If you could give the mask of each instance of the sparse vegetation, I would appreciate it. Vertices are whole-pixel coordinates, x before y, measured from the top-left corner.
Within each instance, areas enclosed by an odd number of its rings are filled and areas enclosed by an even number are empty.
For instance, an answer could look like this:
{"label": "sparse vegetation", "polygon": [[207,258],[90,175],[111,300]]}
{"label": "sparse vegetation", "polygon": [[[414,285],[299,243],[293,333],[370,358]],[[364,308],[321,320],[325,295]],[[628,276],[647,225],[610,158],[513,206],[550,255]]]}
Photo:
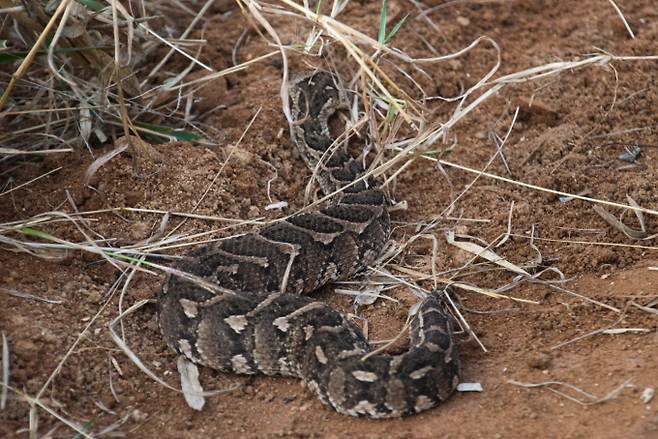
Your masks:
{"label": "sparse vegetation", "polygon": [[[143,435],[139,391],[161,392],[177,402],[181,395],[123,369],[138,367],[160,383],[179,389],[170,372],[176,367],[158,346],[146,348],[130,320],[148,301],[164,274],[182,276],[167,264],[189,248],[319,206],[337,194],[313,198],[315,186],[286,167],[295,157],[275,149],[286,140],[281,110],[289,118],[287,80],[299,67],[339,70],[356,100],[346,112],[347,127],[339,138],[370,152],[370,177],[382,179],[399,214],[390,247],[358,282],[345,282],[337,288],[353,302],[365,327],[385,336],[379,342],[385,350],[405,338],[404,317],[414,299],[441,291],[461,330],[469,362],[509,347],[504,341],[515,329],[482,320],[481,316],[525,310],[525,318],[548,321],[525,331],[532,336],[547,333],[554,338],[531,346],[562,348],[604,334],[630,338],[645,351],[655,351],[657,341],[640,336],[656,332],[656,292],[596,293],[569,280],[586,272],[603,280],[627,270],[640,270],[647,280],[655,259],[656,198],[653,194],[655,126],[632,125],[655,118],[657,52],[647,52],[658,19],[641,0],[637,10],[600,1],[612,10],[599,19],[612,28],[622,22],[622,35],[601,31],[592,42],[616,38],[609,46],[576,45],[540,53],[522,67],[513,60],[526,50],[513,45],[534,32],[508,26],[522,36],[500,45],[503,33],[495,27],[470,39],[431,36],[444,24],[466,31],[474,24],[466,16],[506,10],[505,2],[477,2],[477,8],[450,1],[433,6],[420,1],[332,2],[238,0],[234,2],[100,2],[93,0],[50,2],[0,0],[0,211],[0,300],[3,308],[48,327],[48,314],[70,312],[70,327],[51,325],[65,351],[50,354],[38,371],[13,373],[29,361],[15,362],[13,351],[23,330],[2,319],[3,351],[0,416],[32,437],[102,437],[120,433],[135,437]],[[586,404],[615,400],[633,383],[656,383],[656,365],[647,365],[634,377],[626,369],[603,384],[605,398],[581,390],[593,383],[567,384],[570,374],[536,383],[509,358],[494,363],[510,382],[530,388],[546,386]],[[606,99],[561,121],[570,131],[566,137],[550,123],[536,130],[540,101],[591,99],[580,91]],[[613,136],[629,143],[639,133],[649,138],[645,161],[617,167],[600,145]],[[72,291],[64,291],[72,272],[85,276],[95,269],[94,282],[76,281],[75,291],[87,291],[90,283],[104,286],[93,312],[77,315]],[[377,332],[367,318],[378,310],[358,307],[384,296],[396,311],[373,320],[386,323],[394,312],[399,324]],[[71,356],[99,347],[91,379],[82,367],[56,385]],[[101,382],[109,401],[93,396],[95,408],[74,403],[92,378]],[[625,199],[611,181],[624,179],[633,169],[637,193]],[[470,366],[467,379],[498,382],[501,378]],[[32,279],[60,269],[65,273],[31,290]],[[208,387],[229,391],[252,384],[230,381]],[[113,387],[113,375],[127,382],[120,397]],[[654,23],[635,35],[632,24],[645,19]],[[192,435],[221,434],[223,425],[208,431],[191,428]],[[587,314],[585,337],[579,337],[579,313]],[[291,184],[297,184],[297,201],[284,199]],[[640,104],[648,116],[634,115],[628,106]],[[235,112],[225,127],[214,116]],[[572,157],[568,177],[557,171]],[[150,432],[166,428],[161,420],[145,429]],[[610,355],[627,356],[623,342]],[[579,254],[593,261],[574,267]],[[150,414],[164,420],[172,408]],[[528,6],[521,17],[543,13]],[[634,331],[609,332],[626,323]],[[529,173],[529,163],[538,155],[543,157]],[[35,301],[48,311],[27,309]],[[519,103],[518,96],[530,96],[530,105]],[[229,202],[213,192],[236,195]],[[505,23],[493,13],[486,22]],[[549,155],[549,144],[565,148]],[[280,212],[281,200],[294,207]],[[544,130],[554,137],[537,141]],[[220,38],[231,30],[231,44]],[[567,247],[574,256],[560,260]],[[146,326],[149,315],[133,324]],[[149,189],[156,198],[137,193]],[[629,21],[622,11],[635,12]],[[606,253],[586,253],[593,247]],[[561,104],[566,115],[570,102]]]}

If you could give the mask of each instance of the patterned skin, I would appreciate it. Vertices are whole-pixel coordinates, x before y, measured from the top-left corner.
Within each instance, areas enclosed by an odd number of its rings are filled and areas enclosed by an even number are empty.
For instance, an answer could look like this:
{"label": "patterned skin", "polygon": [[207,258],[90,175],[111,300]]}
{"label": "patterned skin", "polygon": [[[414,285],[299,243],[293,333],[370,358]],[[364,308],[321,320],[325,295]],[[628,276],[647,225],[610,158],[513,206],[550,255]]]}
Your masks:
{"label": "patterned skin", "polygon": [[398,355],[380,354],[368,355],[371,348],[359,328],[325,303],[314,301],[305,295],[330,282],[348,278],[374,261],[386,243],[390,228],[386,196],[373,180],[362,178],[365,173],[362,160],[350,156],[345,147],[334,149],[328,120],[338,109],[346,106],[347,98],[336,76],[328,72],[319,71],[298,76],[290,83],[293,123],[291,137],[310,168],[318,167],[319,182],[327,194],[342,187],[343,191],[332,204],[316,212],[297,215],[251,233],[219,241],[193,251],[176,264],[176,269],[194,276],[169,276],[157,298],[159,325],[166,342],[179,353],[196,363],[223,371],[246,374],[286,375],[299,377],[319,399],[341,413],[379,418],[409,415],[431,408],[449,397],[459,382],[460,364],[454,342],[451,318],[443,312],[438,299],[431,297],[424,299],[410,322],[410,342],[408,350]]}

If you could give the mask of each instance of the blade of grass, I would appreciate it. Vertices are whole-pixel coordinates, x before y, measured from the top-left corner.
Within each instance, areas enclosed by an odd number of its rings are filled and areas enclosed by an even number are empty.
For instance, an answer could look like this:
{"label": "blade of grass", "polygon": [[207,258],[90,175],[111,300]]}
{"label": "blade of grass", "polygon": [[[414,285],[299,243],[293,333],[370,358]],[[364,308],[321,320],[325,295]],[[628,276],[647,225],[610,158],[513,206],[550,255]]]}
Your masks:
{"label": "blade of grass", "polygon": [[27,182],[12,188],[4,192],[0,193],[0,197],[4,195],[6,195],[12,192],[28,185],[40,179],[58,171],[64,168],[60,166],[37,177]]}
{"label": "blade of grass", "polygon": [[386,0],[382,0],[382,5],[380,13],[380,17],[378,35],[378,40],[379,44],[384,45],[386,41],[386,31],[387,9],[387,4]]}
{"label": "blade of grass", "polygon": [[406,14],[401,20],[397,22],[386,37],[384,43],[388,43],[397,33],[405,22],[409,15],[410,14]]}

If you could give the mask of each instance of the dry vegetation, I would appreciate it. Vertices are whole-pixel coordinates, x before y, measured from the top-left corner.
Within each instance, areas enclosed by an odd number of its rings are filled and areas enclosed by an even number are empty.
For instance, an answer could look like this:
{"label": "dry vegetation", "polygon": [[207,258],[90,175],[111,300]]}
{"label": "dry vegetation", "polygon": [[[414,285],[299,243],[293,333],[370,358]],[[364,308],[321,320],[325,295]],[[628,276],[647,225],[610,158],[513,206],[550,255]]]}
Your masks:
{"label": "dry vegetation", "polygon": [[[560,343],[558,347],[603,333],[647,333],[650,329],[619,326],[629,307],[656,316],[656,299],[624,302],[624,306],[576,292],[561,264],[547,264],[541,249],[543,243],[578,244],[583,238],[565,239],[517,232],[514,199],[502,213],[508,229],[496,236],[473,236],[456,225],[487,223],[488,218],[465,218],[461,204],[477,185],[503,183],[507,189],[585,202],[622,235],[614,239],[586,239],[587,244],[611,248],[622,247],[638,255],[656,249],[647,223],[655,224],[656,209],[638,204],[630,195],[625,203],[596,196],[592,190],[577,193],[527,181],[491,169],[504,163],[521,108],[510,108],[486,134],[495,151],[475,166],[467,166],[454,151],[457,142],[454,130],[508,89],[523,86],[538,91],[559,81],[562,75],[588,75],[588,70],[603,69],[616,73],[617,68],[658,61],[658,54],[618,55],[601,51],[560,60],[550,59],[516,72],[502,66],[500,44],[485,35],[449,54],[427,41],[425,55],[412,55],[395,46],[397,34],[417,21],[434,28],[433,14],[453,1],[430,7],[419,1],[404,2],[408,14],[386,15],[387,3],[367,34],[345,23],[341,14],[349,1],[317,2],[238,0],[235,14],[241,13],[248,26],[233,44],[233,66],[217,71],[204,55],[208,17],[236,7],[228,2],[210,0],[204,3],[171,1],[111,2],[84,0],[49,2],[0,0],[0,167],[4,181],[23,167],[45,162],[54,155],[91,157],[81,184],[94,190],[96,175],[128,153],[135,179],[165,165],[156,144],[174,140],[225,148],[225,160],[203,190],[195,193],[192,207],[181,212],[123,205],[110,205],[83,211],[70,195],[65,203],[27,216],[4,216],[0,225],[0,251],[10,254],[28,253],[38,268],[41,259],[55,263],[82,256],[111,265],[119,274],[103,294],[102,306],[85,318],[82,330],[71,332],[71,342],[35,393],[8,379],[13,340],[3,336],[1,411],[10,400],[30,408],[24,427],[31,437],[61,434],[63,423],[81,437],[99,437],[128,432],[124,423],[140,419],[132,412],[121,416],[106,406],[100,409],[116,415],[115,423],[87,426],[58,406],[51,387],[68,361],[105,314],[112,324],[103,326],[123,353],[114,352],[111,360],[123,354],[155,380],[170,388],[177,386],[140,360],[140,354],[125,337],[124,323],[150,299],[129,300],[135,273],[185,275],[168,268],[168,261],[187,248],[277,219],[269,213],[245,219],[197,211],[231,162],[235,159],[260,110],[241,125],[242,136],[225,146],[220,127],[205,124],[194,99],[204,86],[277,59],[281,64],[280,107],[288,118],[286,79],[291,75],[290,60],[340,71],[359,100],[348,114],[349,128],[342,135],[372,149],[369,175],[379,178],[397,201],[398,178],[423,162],[431,162],[444,178],[441,182],[451,199],[431,215],[408,222],[375,265],[356,282],[347,282],[336,289],[365,307],[380,297],[398,303],[395,292],[402,290],[419,297],[440,292],[461,328],[461,338],[474,340],[484,354],[487,350],[460,300],[462,293],[476,293],[506,306],[538,306],[543,299],[527,295],[524,286],[532,285],[562,293],[615,316],[614,323]],[[450,96],[441,96],[427,86],[436,66],[466,57],[472,51],[487,51],[489,68],[463,81],[466,86]],[[129,242],[95,228],[101,218],[144,215],[157,223],[145,238]],[[538,383],[510,382],[525,387],[544,386],[584,405],[612,400],[629,385],[629,381],[610,383],[607,394],[596,396],[567,383],[550,380]],[[29,180],[1,182],[0,199],[4,204],[63,167],[38,167],[39,173]],[[251,32],[270,49],[243,62],[238,58],[246,33]],[[292,214],[316,207],[336,194],[315,199],[312,178],[299,198],[310,201],[285,213]],[[0,284],[0,294],[21,298],[23,304],[50,300]],[[632,27],[615,3],[600,1],[600,7],[613,9],[628,38],[634,38]],[[511,239],[524,248],[528,258],[516,258],[511,251],[501,251]],[[445,248],[460,256],[449,266],[436,262]],[[467,176],[466,184],[453,184],[448,174],[456,169]],[[205,221],[211,230],[185,229],[187,221]],[[419,244],[429,248],[421,263],[411,261]],[[203,108],[203,116],[222,110],[223,101]],[[283,26],[303,28],[294,42]],[[394,335],[381,342],[383,350],[401,337]],[[267,193],[274,213],[282,206]],[[392,210],[405,211],[405,201],[393,204]],[[442,102],[443,117],[437,117],[435,102]],[[496,285],[481,273],[497,273]],[[621,220],[610,212],[627,212]]]}

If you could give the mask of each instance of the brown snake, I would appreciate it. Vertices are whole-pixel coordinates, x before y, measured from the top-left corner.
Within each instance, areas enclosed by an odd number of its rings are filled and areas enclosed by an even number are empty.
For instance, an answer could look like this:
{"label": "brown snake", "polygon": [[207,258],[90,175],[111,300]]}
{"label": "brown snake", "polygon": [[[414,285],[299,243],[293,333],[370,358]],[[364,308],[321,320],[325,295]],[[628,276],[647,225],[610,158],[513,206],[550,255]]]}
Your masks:
{"label": "brown snake", "polygon": [[[316,212],[299,214],[247,234],[215,242],[189,253],[174,267],[204,280],[198,283],[180,276],[169,276],[157,298],[159,324],[166,343],[195,363],[223,371],[247,374],[287,375],[301,378],[312,392],[323,402],[341,413],[379,418],[409,415],[431,408],[450,396],[459,381],[460,365],[454,341],[451,318],[443,312],[438,299],[430,295],[422,301],[410,322],[410,341],[408,350],[400,354],[369,354],[370,346],[359,328],[327,304],[310,299],[307,294],[332,281],[349,278],[373,262],[387,241],[390,225],[386,196],[374,180],[361,178],[365,173],[363,161],[350,156],[345,147],[322,159],[333,142],[328,125],[329,118],[348,101],[337,77],[323,70],[295,77],[290,83],[293,124],[291,137],[309,166],[314,169],[319,164],[321,186],[325,192],[344,189],[333,204]],[[204,283],[217,285],[217,289],[204,287]]]}

